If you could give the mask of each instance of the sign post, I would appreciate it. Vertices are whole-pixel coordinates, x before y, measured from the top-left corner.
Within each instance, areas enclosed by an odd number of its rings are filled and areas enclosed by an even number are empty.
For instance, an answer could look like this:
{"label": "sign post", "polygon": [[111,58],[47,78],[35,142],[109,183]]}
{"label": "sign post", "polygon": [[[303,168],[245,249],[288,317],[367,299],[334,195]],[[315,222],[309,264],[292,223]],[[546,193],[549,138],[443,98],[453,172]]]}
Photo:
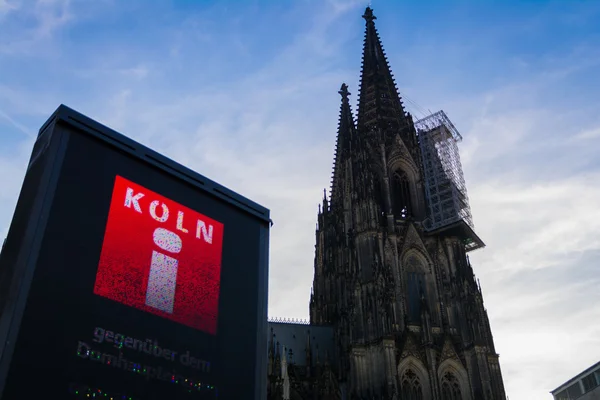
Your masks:
{"label": "sign post", "polygon": [[61,105],[39,132],[5,245],[0,258],[0,399],[44,398],[171,399],[264,399],[266,395],[266,338],[269,210],[66,107]]}

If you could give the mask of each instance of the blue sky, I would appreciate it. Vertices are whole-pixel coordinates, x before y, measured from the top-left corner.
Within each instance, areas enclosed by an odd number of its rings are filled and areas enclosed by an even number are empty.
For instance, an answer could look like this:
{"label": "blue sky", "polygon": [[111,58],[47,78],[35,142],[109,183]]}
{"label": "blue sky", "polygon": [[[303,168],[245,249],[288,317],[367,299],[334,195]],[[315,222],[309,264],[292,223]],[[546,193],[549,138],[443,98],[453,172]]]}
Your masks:
{"label": "blue sky", "polygon": [[[0,0],[0,203],[0,230],[6,234],[36,130],[62,102],[271,208],[273,219],[270,283],[270,316],[307,318],[314,252],[314,225],[323,187],[329,186],[340,98],[336,90],[346,81],[355,105],[365,24],[361,16],[368,1],[319,0],[235,1]],[[510,400],[550,399],[548,391],[600,359],[600,300],[598,262],[600,255],[600,112],[600,3],[592,1],[427,1],[372,1],[376,23],[406,106],[418,118],[443,108],[464,136],[461,152],[476,228],[488,247],[473,253],[471,260],[481,281]]]}

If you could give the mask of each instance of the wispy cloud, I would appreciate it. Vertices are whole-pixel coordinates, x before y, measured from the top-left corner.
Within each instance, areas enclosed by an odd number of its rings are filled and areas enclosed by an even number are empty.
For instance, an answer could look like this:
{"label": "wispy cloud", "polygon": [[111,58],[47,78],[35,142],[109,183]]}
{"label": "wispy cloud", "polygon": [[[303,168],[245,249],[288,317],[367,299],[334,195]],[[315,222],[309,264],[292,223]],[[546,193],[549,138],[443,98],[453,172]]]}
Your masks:
{"label": "wispy cloud", "polygon": [[142,65],[141,65],[134,67],[125,69],[121,69],[119,72],[127,77],[131,77],[137,79],[142,79],[148,76],[149,72],[148,68]]}
{"label": "wispy cloud", "polygon": [[587,140],[600,138],[600,126],[599,128],[595,128],[583,131],[579,133],[574,137],[578,140]]}
{"label": "wispy cloud", "polygon": [[55,32],[72,20],[74,16],[72,12],[70,0],[46,0],[24,1],[17,4],[11,5],[4,0],[0,0],[0,14],[18,10],[20,14],[10,19],[6,18],[0,22],[5,33],[0,41],[0,54],[11,55],[30,55],[34,52],[42,49],[41,45],[47,45],[51,40]]}
{"label": "wispy cloud", "polygon": [[37,91],[35,87],[31,87],[26,85],[14,84],[10,85],[5,81],[0,81],[0,103],[4,112],[10,115],[17,113],[22,116],[27,117],[34,116],[40,118],[45,115],[53,108],[57,98],[56,94],[42,91]]}
{"label": "wispy cloud", "polygon": [[69,0],[37,0],[34,5],[33,10],[33,14],[38,23],[35,32],[35,37],[46,37],[52,34],[57,29],[69,22],[73,17],[70,7],[71,1]]}
{"label": "wispy cloud", "polygon": [[488,239],[489,249],[485,251],[485,255],[476,255],[483,259],[481,268],[490,263],[494,264],[499,271],[510,275],[532,269],[536,270],[561,265],[572,267],[578,255],[588,251],[600,250],[600,208],[596,206],[600,193],[600,189],[589,186],[589,182],[593,182],[600,178],[600,171],[595,174],[546,183],[542,185],[525,182],[512,182],[508,180],[497,180],[475,186],[470,193],[476,208],[476,222],[482,236]]}
{"label": "wispy cloud", "polygon": [[12,125],[19,131],[28,137],[34,137],[34,134],[28,128],[16,121],[5,112],[1,110],[0,111],[0,117],[7,121]]}
{"label": "wispy cloud", "polygon": [[18,9],[19,7],[19,2],[16,0],[12,1],[6,0],[0,0],[0,17],[1,17],[10,12]]}

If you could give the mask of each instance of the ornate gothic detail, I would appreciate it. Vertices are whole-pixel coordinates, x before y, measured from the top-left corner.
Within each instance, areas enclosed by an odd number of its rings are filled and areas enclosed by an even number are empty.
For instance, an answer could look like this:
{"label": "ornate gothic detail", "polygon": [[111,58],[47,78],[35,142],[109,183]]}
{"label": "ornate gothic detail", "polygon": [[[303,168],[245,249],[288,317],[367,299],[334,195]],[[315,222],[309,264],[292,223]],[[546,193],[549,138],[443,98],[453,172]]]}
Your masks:
{"label": "ornate gothic detail", "polygon": [[412,334],[408,334],[403,347],[400,357],[402,359],[409,357],[413,357],[420,360],[420,361],[425,362],[425,358],[421,348],[419,347],[414,339]]}
{"label": "ornate gothic detail", "polygon": [[422,239],[417,230],[413,224],[409,224],[407,230],[406,235],[402,249],[400,254],[404,254],[410,250],[415,249],[425,257],[428,263],[431,263],[431,260],[427,252],[426,247]]}
{"label": "ornate gothic detail", "polygon": [[439,363],[440,363],[448,359],[452,359],[462,364],[462,362],[460,358],[456,352],[454,348],[454,346],[449,338],[446,338],[439,358]]}

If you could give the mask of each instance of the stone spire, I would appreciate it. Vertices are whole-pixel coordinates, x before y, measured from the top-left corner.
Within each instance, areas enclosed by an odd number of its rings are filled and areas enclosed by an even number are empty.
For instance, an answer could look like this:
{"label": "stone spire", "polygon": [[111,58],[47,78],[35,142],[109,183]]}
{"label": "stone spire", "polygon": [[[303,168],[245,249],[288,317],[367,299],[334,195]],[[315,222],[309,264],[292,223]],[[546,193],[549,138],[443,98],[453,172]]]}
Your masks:
{"label": "stone spire", "polygon": [[366,26],[363,50],[358,113],[358,129],[361,135],[379,134],[390,137],[398,132],[407,146],[412,147],[417,144],[411,117],[405,110],[396,86],[393,75],[391,70],[374,22],[376,18],[371,8],[367,7],[363,16],[366,22]]}
{"label": "stone spire", "polygon": [[350,93],[347,86],[344,82],[338,92],[342,96],[338,126],[338,130],[335,150],[331,192],[330,190],[332,202],[340,196],[340,187],[344,184],[343,179],[343,172],[344,164],[350,155],[351,149],[351,143],[355,134],[355,129],[354,120],[349,102]]}

